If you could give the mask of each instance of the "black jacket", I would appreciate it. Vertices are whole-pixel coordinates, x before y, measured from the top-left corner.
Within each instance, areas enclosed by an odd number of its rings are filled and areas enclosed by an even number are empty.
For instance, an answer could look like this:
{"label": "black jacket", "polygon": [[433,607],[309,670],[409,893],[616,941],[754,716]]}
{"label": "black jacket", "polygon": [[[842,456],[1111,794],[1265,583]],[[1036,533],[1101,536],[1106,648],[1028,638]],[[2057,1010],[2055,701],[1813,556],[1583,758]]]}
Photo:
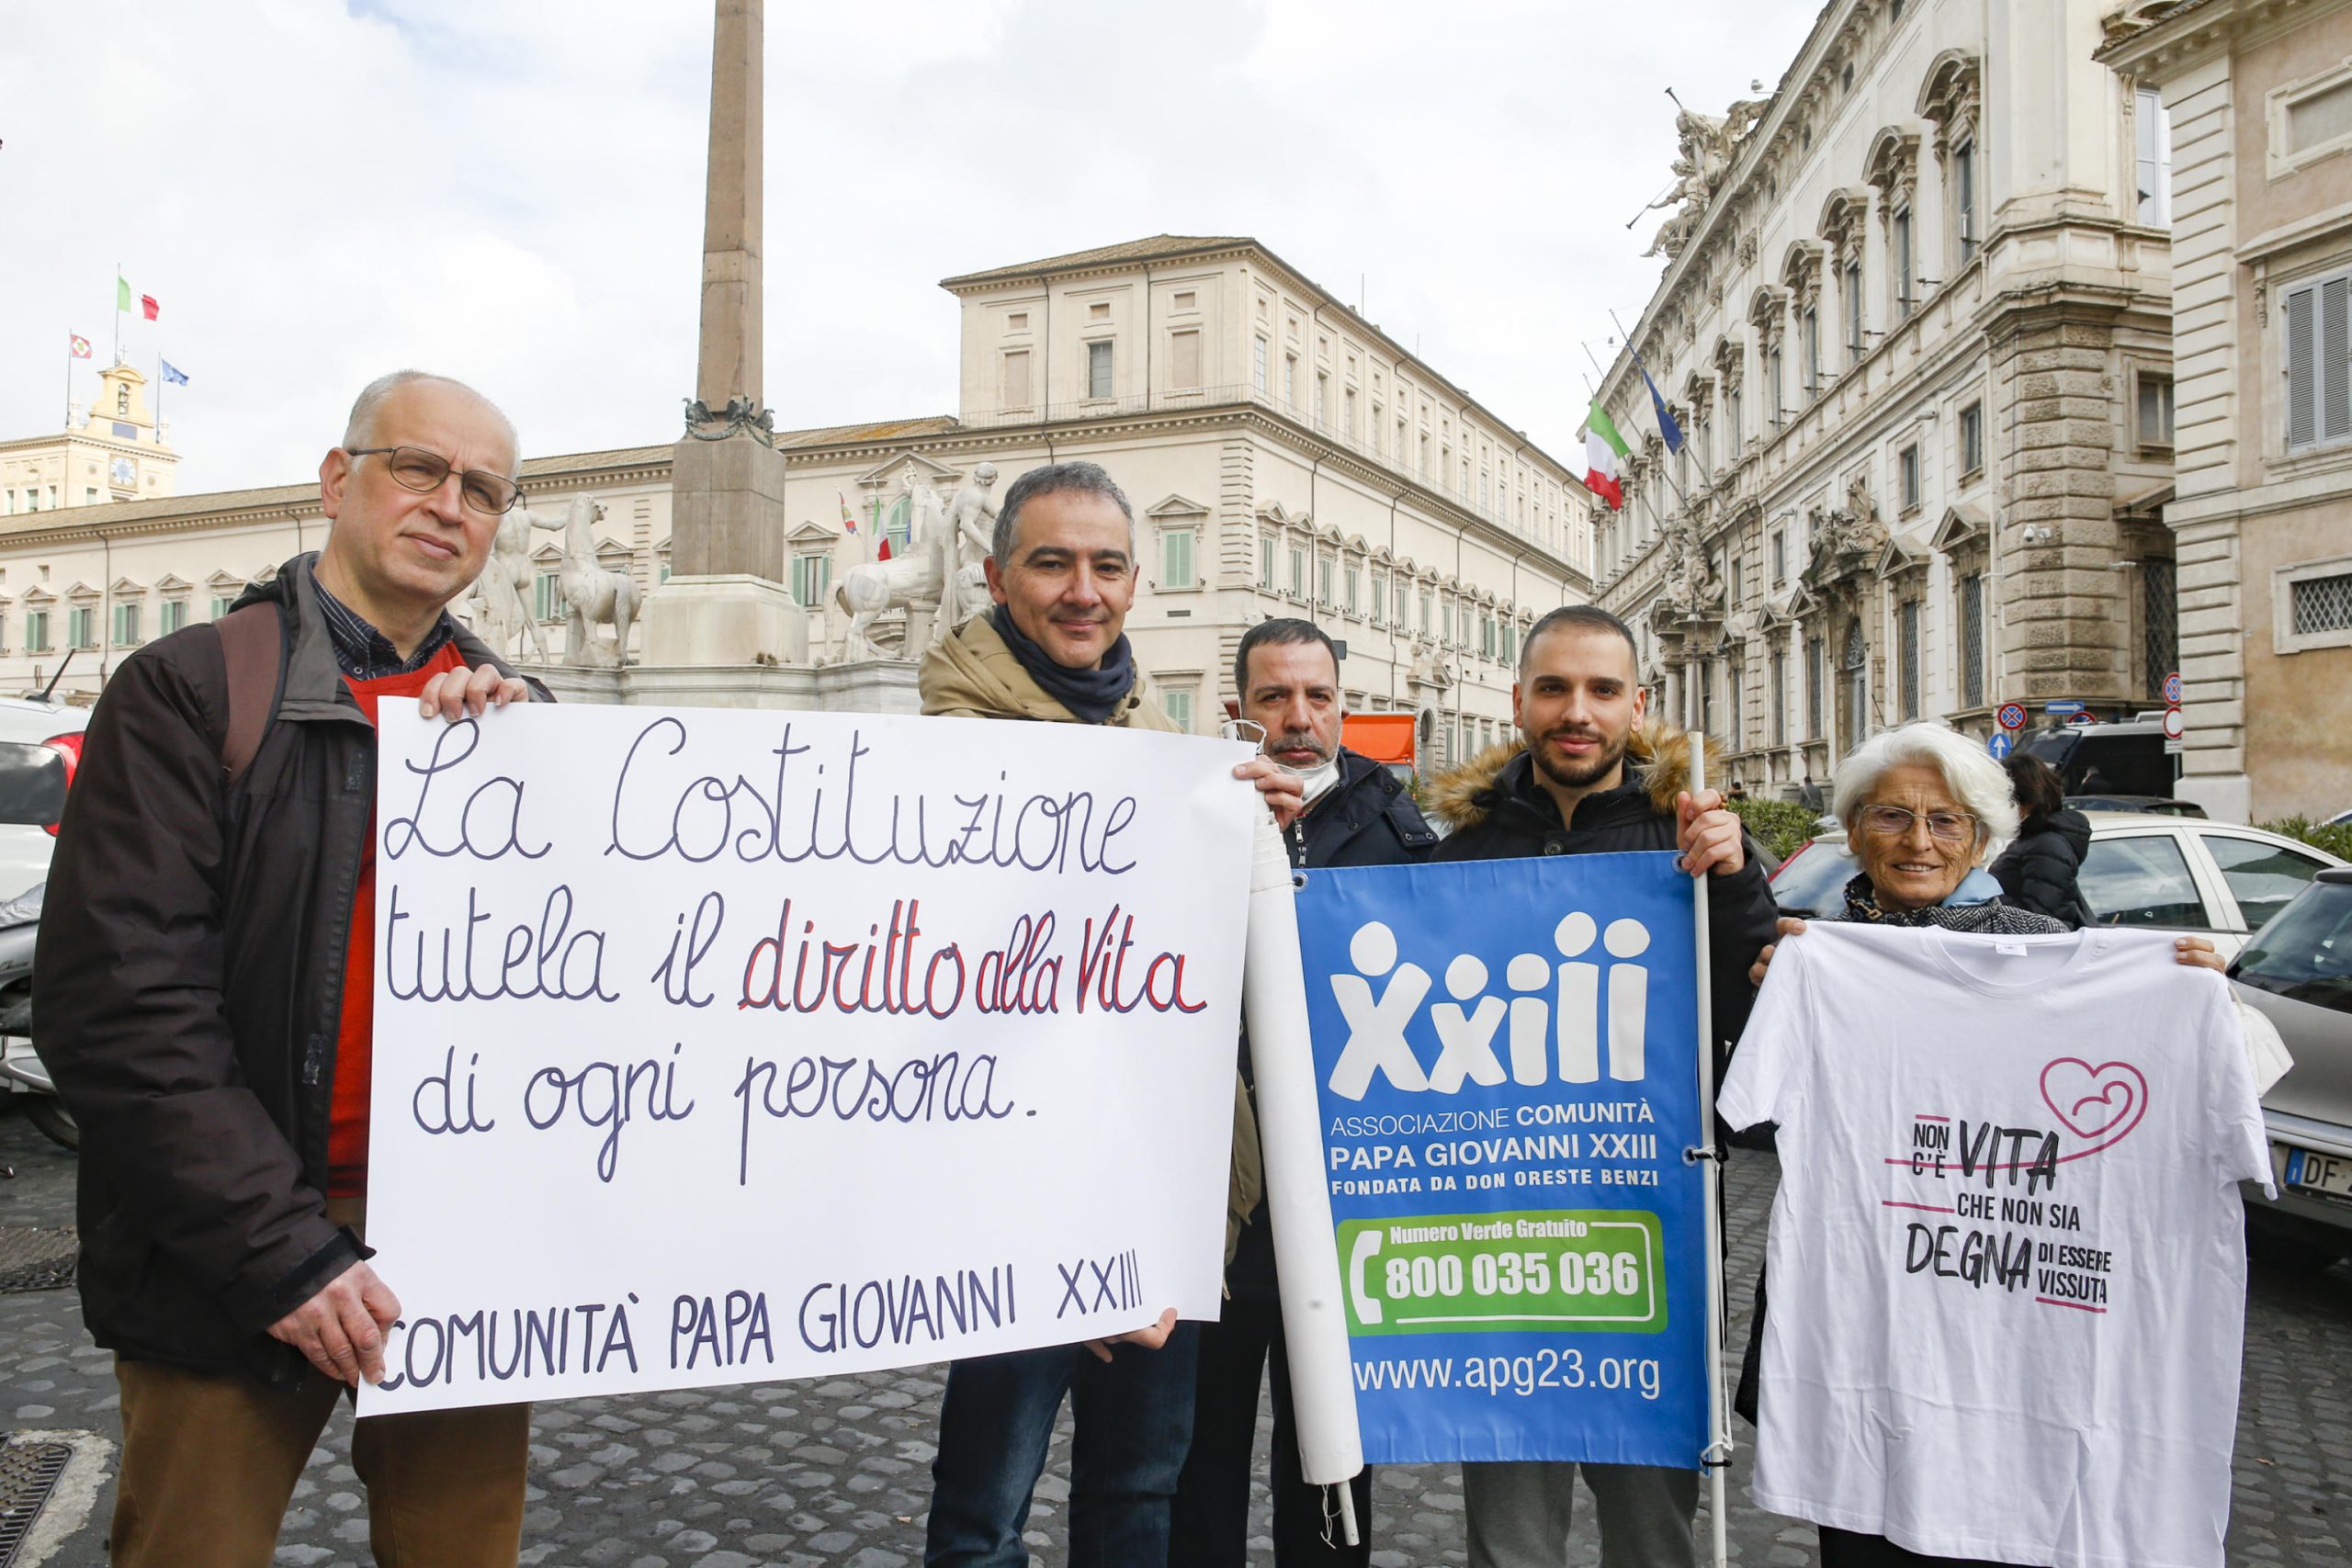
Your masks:
{"label": "black jacket", "polygon": [[2078,889],[2078,873],[2091,843],[2091,828],[2086,817],[2078,811],[2063,809],[2027,820],[2018,839],[1992,863],[1990,870],[2009,904],[2056,919],[2074,930],[2090,922],[2091,914]]}
{"label": "black jacket", "polygon": [[[365,1254],[355,1238],[325,1218],[327,1143],[349,920],[374,802],[375,734],[345,686],[311,584],[314,555],[303,555],[239,603],[276,602],[285,623],[278,704],[252,763],[232,786],[220,762],[230,700],[220,635],[204,623],[141,648],[115,672],[93,715],[53,859],[34,976],[41,1015],[40,1052],[84,1130],[79,1175],[80,1283],[85,1319],[97,1343],[128,1358],[288,1382],[300,1377],[304,1359],[264,1331]],[[468,664],[504,663],[462,630],[458,644]]]}
{"label": "black jacket", "polygon": [[1425,860],[1440,840],[1404,785],[1383,765],[1342,747],[1338,757],[1339,777],[1327,793],[1285,832],[1294,864],[1304,868],[1401,864]]}
{"label": "black jacket", "polygon": [[[1679,842],[1674,800],[1687,784],[1688,745],[1678,732],[1638,735],[1628,757],[1628,780],[1617,788],[1588,796],[1577,805],[1572,822],[1563,825],[1556,804],[1532,777],[1532,761],[1521,747],[1496,748],[1442,776],[1434,786],[1434,810],[1455,829],[1438,848],[1435,861],[1502,859],[1539,855],[1674,850]],[[1747,973],[1763,947],[1774,941],[1777,913],[1755,843],[1749,840],[1745,865],[1736,874],[1706,877],[1710,915],[1712,1019],[1717,1040],[1719,1074],[1730,1042],[1736,1040],[1752,1008],[1755,992]]]}
{"label": "black jacket", "polygon": [[[1307,869],[1414,863],[1428,859],[1440,840],[1408,791],[1385,766],[1344,748],[1339,753],[1340,776],[1323,796],[1284,833],[1294,865]],[[1267,1208],[1262,1199],[1240,1231],[1227,1276],[1228,1293],[1238,1299],[1266,1302],[1275,1298],[1275,1268]],[[1244,1035],[1242,1071],[1255,1091]]]}

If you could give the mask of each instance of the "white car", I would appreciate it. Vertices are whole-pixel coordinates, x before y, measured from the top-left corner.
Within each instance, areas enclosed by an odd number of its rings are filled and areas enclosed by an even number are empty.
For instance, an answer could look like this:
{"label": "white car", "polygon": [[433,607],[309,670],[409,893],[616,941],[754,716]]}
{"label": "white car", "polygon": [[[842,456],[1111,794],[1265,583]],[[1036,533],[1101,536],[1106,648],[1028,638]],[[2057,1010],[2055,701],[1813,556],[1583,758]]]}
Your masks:
{"label": "white car", "polygon": [[[2078,886],[2098,925],[2193,931],[2209,936],[2225,960],[2235,957],[2248,937],[2324,868],[2345,863],[2311,845],[2254,828],[2164,815],[2088,812],[2093,842],[2078,874]],[[1855,867],[1841,833],[1816,838],[1791,857],[1772,878],[1772,891],[1783,912],[1810,915],[1833,907]]]}
{"label": "white car", "polygon": [[2225,960],[2234,958],[2247,940],[2324,869],[2346,863],[2312,845],[2251,827],[2166,816],[2091,812],[2093,843],[2077,877],[2082,895],[2099,925],[2191,931],[2210,935]]}
{"label": "white car", "polygon": [[[51,746],[66,758],[69,788],[73,771],[78,767],[83,733],[90,718],[91,709],[33,698],[0,697],[0,741]],[[0,901],[11,898],[45,879],[55,843],[55,826],[0,824]]]}

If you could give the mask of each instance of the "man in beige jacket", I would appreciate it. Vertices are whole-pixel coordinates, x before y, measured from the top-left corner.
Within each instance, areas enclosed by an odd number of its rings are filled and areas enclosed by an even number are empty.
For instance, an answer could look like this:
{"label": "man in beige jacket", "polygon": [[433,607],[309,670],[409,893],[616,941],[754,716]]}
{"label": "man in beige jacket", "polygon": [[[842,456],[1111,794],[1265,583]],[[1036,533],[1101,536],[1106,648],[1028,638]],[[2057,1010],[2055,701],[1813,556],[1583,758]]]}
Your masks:
{"label": "man in beige jacket", "polygon": [[[1073,1568],[1165,1568],[1171,1504],[1190,1441],[1198,1325],[1178,1323],[1171,1308],[1154,1326],[1106,1341],[968,1359],[952,1366],[943,1407],[925,1556],[926,1568],[1020,1568],[1029,1561],[1022,1538],[1062,1399],[1072,1398],[1074,1424],[1069,1560]],[[1102,725],[1170,732],[1178,728],[1148,696],[1122,626],[1134,597],[1136,569],[1132,506],[1100,466],[1074,461],[1033,469],[1012,484],[1000,509],[985,572],[993,605],[934,644],[921,663],[920,692],[925,715]],[[1229,1215],[1247,1216],[1262,1182],[1254,1126],[1238,1096]],[[1299,780],[1259,758],[1235,770],[1255,783],[1283,825],[1301,808]]]}

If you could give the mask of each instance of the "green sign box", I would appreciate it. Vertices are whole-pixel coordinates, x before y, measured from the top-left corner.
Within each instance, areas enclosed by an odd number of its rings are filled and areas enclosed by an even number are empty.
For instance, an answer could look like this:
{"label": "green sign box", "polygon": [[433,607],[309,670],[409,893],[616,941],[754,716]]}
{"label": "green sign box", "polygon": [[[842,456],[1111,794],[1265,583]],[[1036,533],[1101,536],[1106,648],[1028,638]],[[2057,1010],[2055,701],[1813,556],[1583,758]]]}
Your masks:
{"label": "green sign box", "polygon": [[1363,1335],[1537,1330],[1656,1334],[1668,1325],[1660,1221],[1655,1213],[1622,1209],[1417,1216],[1348,1221],[1338,1229],[1351,1331]]}

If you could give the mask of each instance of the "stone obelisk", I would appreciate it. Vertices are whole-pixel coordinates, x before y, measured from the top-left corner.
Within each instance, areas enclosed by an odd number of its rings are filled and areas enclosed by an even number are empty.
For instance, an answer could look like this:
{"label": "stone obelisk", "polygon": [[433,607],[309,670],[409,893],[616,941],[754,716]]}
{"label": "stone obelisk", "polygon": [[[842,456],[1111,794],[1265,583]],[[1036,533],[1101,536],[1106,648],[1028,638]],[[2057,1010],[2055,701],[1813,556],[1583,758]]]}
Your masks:
{"label": "stone obelisk", "polygon": [[729,666],[807,662],[807,619],[786,588],[785,458],[773,446],[772,421],[763,400],[763,0],[717,0],[696,389],[673,463],[672,578],[653,595],[647,613],[646,662],[654,665]]}

